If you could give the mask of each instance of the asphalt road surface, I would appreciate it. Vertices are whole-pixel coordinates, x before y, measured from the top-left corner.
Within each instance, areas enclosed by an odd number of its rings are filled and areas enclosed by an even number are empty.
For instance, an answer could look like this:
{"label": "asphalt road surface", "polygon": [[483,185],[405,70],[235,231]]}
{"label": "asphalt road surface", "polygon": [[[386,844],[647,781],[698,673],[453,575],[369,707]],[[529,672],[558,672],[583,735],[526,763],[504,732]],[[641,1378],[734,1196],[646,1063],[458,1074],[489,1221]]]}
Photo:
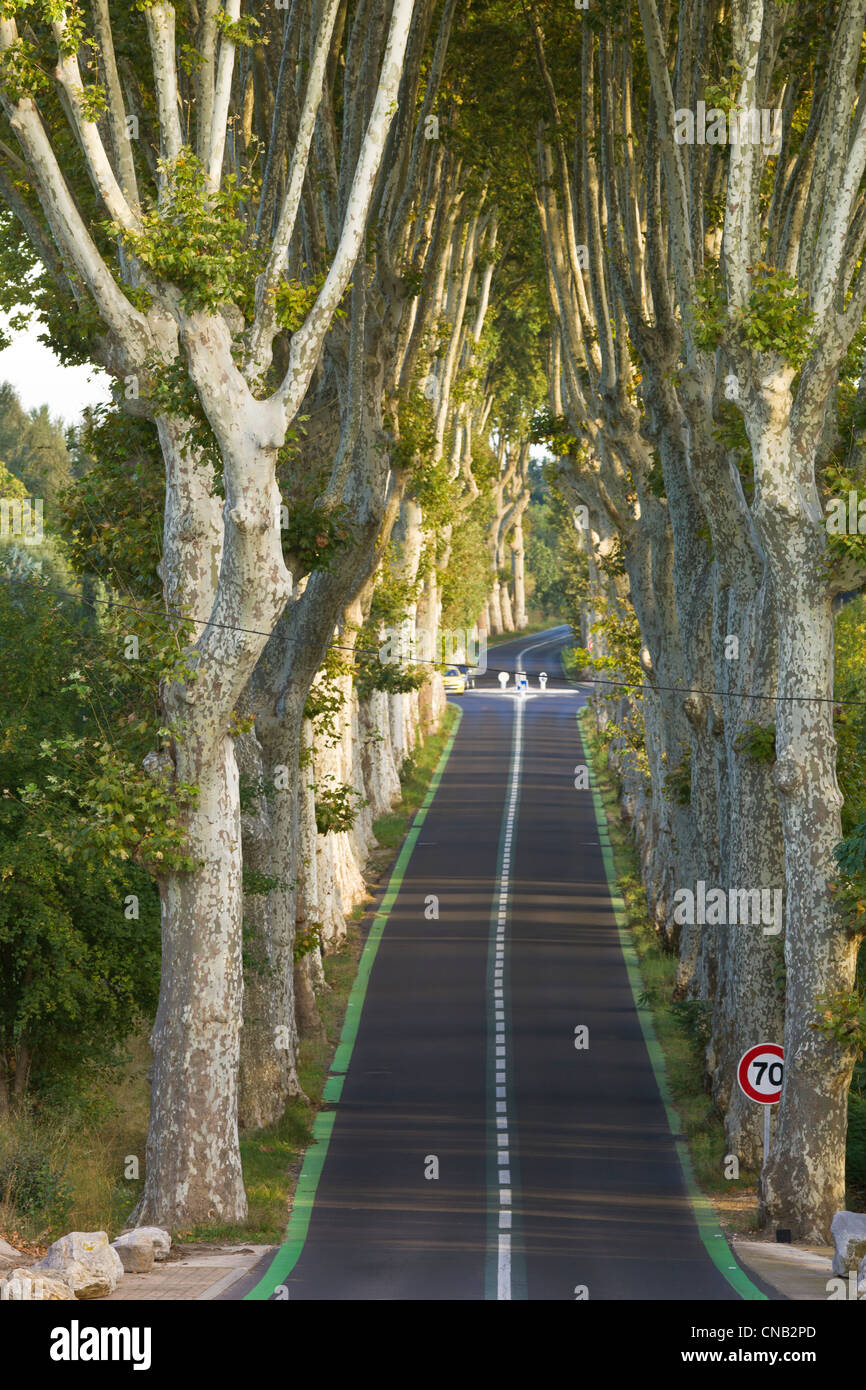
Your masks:
{"label": "asphalt road surface", "polygon": [[[558,653],[569,633],[561,628],[489,649],[489,671],[459,702],[464,712],[453,750],[422,828],[379,944],[303,1247],[274,1297],[308,1300],[739,1300],[739,1294],[711,1259],[701,1239],[635,1008],[614,918],[590,791],[575,788],[575,768],[585,762],[575,715],[587,696],[564,679]],[[270,1256],[224,1297],[243,1297],[270,1274]],[[529,693],[516,695],[513,675],[521,652]],[[504,692],[496,679],[503,669],[511,674]],[[548,672],[547,689],[539,690],[539,672]]]}

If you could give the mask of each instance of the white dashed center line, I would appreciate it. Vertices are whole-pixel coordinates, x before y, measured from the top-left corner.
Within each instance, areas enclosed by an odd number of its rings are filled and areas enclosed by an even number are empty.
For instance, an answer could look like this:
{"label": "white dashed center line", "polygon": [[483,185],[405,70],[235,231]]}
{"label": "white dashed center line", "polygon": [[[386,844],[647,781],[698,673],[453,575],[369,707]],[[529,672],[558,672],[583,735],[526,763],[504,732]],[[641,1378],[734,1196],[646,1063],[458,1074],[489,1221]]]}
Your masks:
{"label": "white dashed center line", "polygon": [[501,1301],[512,1299],[512,1254],[511,1250],[512,1202],[508,1122],[507,1048],[503,982],[505,966],[505,939],[510,891],[512,846],[519,795],[522,758],[524,702],[519,698],[515,704],[515,715],[510,776],[506,800],[506,814],[497,903],[492,998],[492,1014],[494,1022],[494,1052],[495,1126],[497,1146],[498,1190],[497,1299]]}

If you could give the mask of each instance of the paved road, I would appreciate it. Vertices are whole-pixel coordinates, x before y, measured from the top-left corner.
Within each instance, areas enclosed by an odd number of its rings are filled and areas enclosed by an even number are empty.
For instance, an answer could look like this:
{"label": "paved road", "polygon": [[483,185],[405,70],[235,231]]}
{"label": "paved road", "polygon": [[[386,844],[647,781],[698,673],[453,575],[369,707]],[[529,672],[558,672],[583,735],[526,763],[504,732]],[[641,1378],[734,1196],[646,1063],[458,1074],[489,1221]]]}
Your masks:
{"label": "paved road", "polygon": [[[459,701],[464,712],[455,746],[426,819],[379,946],[302,1253],[284,1282],[291,1300],[574,1300],[580,1288],[592,1299],[737,1300],[739,1296],[711,1261],[701,1241],[637,1017],[616,931],[590,793],[574,789],[574,768],[584,761],[575,715],[587,696],[564,680],[558,655],[568,630],[559,629],[489,650],[489,673]],[[523,700],[498,688],[497,672],[513,669],[522,650],[531,692]],[[240,1298],[267,1272],[267,1261],[225,1297]],[[430,895],[438,899],[439,920],[424,917]],[[575,1048],[575,1029],[588,1028],[588,1048]],[[549,672],[548,690],[538,691],[537,672]]]}

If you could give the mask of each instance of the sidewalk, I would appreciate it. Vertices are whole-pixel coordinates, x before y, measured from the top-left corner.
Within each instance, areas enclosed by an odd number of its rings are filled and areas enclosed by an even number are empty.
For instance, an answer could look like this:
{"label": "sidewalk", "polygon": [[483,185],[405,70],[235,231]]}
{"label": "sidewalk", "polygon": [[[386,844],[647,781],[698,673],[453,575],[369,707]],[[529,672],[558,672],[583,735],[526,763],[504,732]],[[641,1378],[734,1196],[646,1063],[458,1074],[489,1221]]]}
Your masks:
{"label": "sidewalk", "polygon": [[[169,1260],[158,1264],[146,1275],[126,1274],[115,1292],[101,1301],[204,1301],[215,1299],[240,1278],[264,1255],[275,1250],[275,1246],[215,1246],[214,1245],[174,1246]],[[794,1301],[827,1301],[826,1285],[831,1276],[832,1247],[801,1247],[754,1240],[733,1239],[732,1246],[739,1262],[788,1299]]]}
{"label": "sidewalk", "polygon": [[277,1247],[260,1245],[220,1246],[200,1244],[173,1246],[168,1260],[154,1264],[152,1271],[146,1274],[126,1273],[114,1293],[98,1301],[205,1301],[214,1299],[249,1270],[263,1255]]}
{"label": "sidewalk", "polygon": [[791,1244],[778,1244],[767,1241],[737,1239],[730,1240],[732,1248],[738,1260],[751,1272],[755,1273],[766,1283],[777,1289],[787,1299],[795,1301],[814,1300],[826,1301],[828,1297],[826,1285],[832,1275],[831,1268],[833,1253],[833,1246],[817,1246],[801,1247]]}

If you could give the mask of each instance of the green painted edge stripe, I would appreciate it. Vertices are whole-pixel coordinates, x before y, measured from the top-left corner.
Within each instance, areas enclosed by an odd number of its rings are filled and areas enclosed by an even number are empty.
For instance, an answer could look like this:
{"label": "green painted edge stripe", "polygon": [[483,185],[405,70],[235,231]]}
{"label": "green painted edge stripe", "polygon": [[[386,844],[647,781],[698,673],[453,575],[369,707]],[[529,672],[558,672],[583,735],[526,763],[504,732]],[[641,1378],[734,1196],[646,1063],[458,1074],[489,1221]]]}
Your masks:
{"label": "green painted edge stripe", "polygon": [[651,1011],[639,1002],[644,987],[637,954],[632,940],[624,903],[620,894],[606,817],[588,739],[584,740],[580,716],[589,710],[586,706],[577,716],[583,752],[589,772],[593,801],[606,876],[628,979],[647,1051],[672,1135],[701,1240],[710,1258],[727,1281],[745,1301],[767,1301],[767,1296],[757,1288],[737,1264],[732,1268],[725,1263],[736,1260],[720,1227],[712,1205],[697,1183],[687,1142],[681,1138],[681,1122],[673,1101],[664,1053],[654,1029]]}
{"label": "green painted edge stripe", "polygon": [[[451,706],[457,710],[457,718],[434,771],[425,797],[415,816],[389,880],[387,889],[368,933],[349,997],[340,1040],[322,1096],[323,1103],[338,1102],[354,1046],[372,967],[387,919],[397,897],[422,824],[440,783],[462,722],[463,710],[458,706]],[[319,1111],[312,1126],[312,1143],[306,1147],[285,1239],[259,1283],[245,1295],[244,1301],[266,1301],[295,1266],[304,1246],[319,1178],[323,1169],[336,1116],[336,1111]]]}

